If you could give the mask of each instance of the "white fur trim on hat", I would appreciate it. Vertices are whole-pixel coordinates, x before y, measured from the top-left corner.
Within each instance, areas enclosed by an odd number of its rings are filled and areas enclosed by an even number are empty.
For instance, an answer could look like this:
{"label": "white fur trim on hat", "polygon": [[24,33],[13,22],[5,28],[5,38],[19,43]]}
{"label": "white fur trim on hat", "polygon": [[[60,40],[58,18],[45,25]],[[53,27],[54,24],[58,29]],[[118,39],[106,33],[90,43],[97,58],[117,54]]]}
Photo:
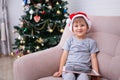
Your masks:
{"label": "white fur trim on hat", "polygon": [[[87,32],[89,32],[91,28],[91,22],[85,15],[81,14],[74,14],[76,15],[72,15],[72,19],[68,18],[66,21],[67,25],[72,33],[73,31],[72,30],[72,26],[73,20],[77,17],[82,16],[85,20],[87,23],[89,28]],[[84,14],[85,14],[85,13],[84,12]],[[70,16],[71,16],[71,15],[70,14]]]}

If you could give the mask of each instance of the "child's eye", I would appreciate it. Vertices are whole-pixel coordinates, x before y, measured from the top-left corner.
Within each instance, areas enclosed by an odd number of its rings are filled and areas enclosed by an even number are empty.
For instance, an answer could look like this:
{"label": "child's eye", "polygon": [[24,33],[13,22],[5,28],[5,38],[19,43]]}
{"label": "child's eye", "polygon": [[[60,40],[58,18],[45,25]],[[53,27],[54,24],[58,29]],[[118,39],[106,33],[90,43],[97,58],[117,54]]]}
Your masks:
{"label": "child's eye", "polygon": [[84,27],[83,23],[81,26]]}
{"label": "child's eye", "polygon": [[78,27],[78,25],[73,26],[76,27]]}

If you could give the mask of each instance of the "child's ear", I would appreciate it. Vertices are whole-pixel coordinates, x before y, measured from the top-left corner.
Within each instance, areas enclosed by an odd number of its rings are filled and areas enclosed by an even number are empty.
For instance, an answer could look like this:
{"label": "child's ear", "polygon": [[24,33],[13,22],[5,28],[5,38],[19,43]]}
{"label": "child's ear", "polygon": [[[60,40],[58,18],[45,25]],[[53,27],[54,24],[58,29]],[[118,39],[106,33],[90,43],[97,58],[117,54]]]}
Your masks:
{"label": "child's ear", "polygon": [[87,24],[87,32],[89,30],[89,26]]}

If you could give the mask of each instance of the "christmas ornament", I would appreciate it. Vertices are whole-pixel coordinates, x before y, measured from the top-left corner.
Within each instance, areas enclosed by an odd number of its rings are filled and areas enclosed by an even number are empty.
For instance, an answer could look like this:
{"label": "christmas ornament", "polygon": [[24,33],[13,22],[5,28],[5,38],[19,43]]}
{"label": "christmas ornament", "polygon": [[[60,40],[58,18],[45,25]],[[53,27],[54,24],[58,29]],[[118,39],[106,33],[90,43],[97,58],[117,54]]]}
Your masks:
{"label": "christmas ornament", "polygon": [[45,11],[42,11],[41,14],[45,14]]}
{"label": "christmas ornament", "polygon": [[30,4],[30,0],[28,0],[27,3]]}
{"label": "christmas ornament", "polygon": [[30,15],[30,21],[32,18],[32,16],[34,12],[32,9],[29,11]]}
{"label": "christmas ornament", "polygon": [[25,47],[24,45],[20,45],[20,49],[23,49],[24,51]]}
{"label": "christmas ornament", "polygon": [[44,0],[47,2],[49,2],[49,0]]}
{"label": "christmas ornament", "polygon": [[52,6],[50,5],[49,4],[48,9],[52,9]]}
{"label": "christmas ornament", "polygon": [[45,6],[45,4],[41,5],[44,6]]}
{"label": "christmas ornament", "polygon": [[27,50],[27,53],[30,53],[30,50]]}
{"label": "christmas ornament", "polygon": [[14,56],[14,52],[12,52],[8,55],[13,56]]}
{"label": "christmas ornament", "polygon": [[21,45],[20,44],[19,49],[23,49],[23,46]]}
{"label": "christmas ornament", "polygon": [[24,4],[25,5],[26,5],[28,0],[23,0]]}
{"label": "christmas ornament", "polygon": [[41,45],[42,46],[44,46],[43,42]]}
{"label": "christmas ornament", "polygon": [[22,40],[23,42],[21,43],[25,44],[25,42],[26,41]]}
{"label": "christmas ornament", "polygon": [[19,50],[16,50],[16,54],[20,53],[19,52]]}
{"label": "christmas ornament", "polygon": [[35,17],[34,15],[34,20],[35,22],[39,22],[41,18],[39,17],[41,16],[36,15]]}
{"label": "christmas ornament", "polygon": [[36,45],[36,49],[39,49],[41,47],[37,46]]}
{"label": "christmas ornament", "polygon": [[36,37],[33,36],[32,38],[34,39]]}
{"label": "christmas ornament", "polygon": [[26,42],[23,40],[21,40],[20,43],[23,44]]}
{"label": "christmas ornament", "polygon": [[63,12],[66,13],[67,11],[65,8]]}
{"label": "christmas ornament", "polygon": [[23,32],[25,32],[23,33],[27,32],[27,28],[24,28]]}
{"label": "christmas ornament", "polygon": [[67,17],[69,16],[65,13],[64,16]]}
{"label": "christmas ornament", "polygon": [[37,3],[39,4],[35,4],[34,6],[39,9],[41,8],[41,3]]}
{"label": "christmas ornament", "polygon": [[53,32],[53,29],[52,30],[51,28],[47,30],[51,33]]}
{"label": "christmas ornament", "polygon": [[23,56],[24,54],[21,52],[20,51],[18,55],[17,53],[17,58],[19,58]]}
{"label": "christmas ornament", "polygon": [[18,58],[20,58],[19,54],[17,57]]}
{"label": "christmas ornament", "polygon": [[60,32],[63,33],[64,29],[60,29]]}
{"label": "christmas ornament", "polygon": [[31,9],[29,12],[31,15],[35,12]]}
{"label": "christmas ornament", "polygon": [[58,11],[56,12],[57,14],[61,14],[60,10],[56,10]]}
{"label": "christmas ornament", "polygon": [[59,5],[59,2],[56,2],[56,5]]}
{"label": "christmas ornament", "polygon": [[25,5],[27,6],[24,6],[23,10],[26,12],[29,11],[29,5]]}
{"label": "christmas ornament", "polygon": [[24,44],[22,47],[23,51],[25,48]]}
{"label": "christmas ornament", "polygon": [[21,40],[22,40],[22,38],[19,34],[18,39]]}
{"label": "christmas ornament", "polygon": [[36,41],[39,43],[43,43],[43,39],[42,38],[38,38]]}
{"label": "christmas ornament", "polygon": [[61,6],[58,8],[63,8]]}
{"label": "christmas ornament", "polygon": [[22,44],[23,42],[21,39],[20,43]]}

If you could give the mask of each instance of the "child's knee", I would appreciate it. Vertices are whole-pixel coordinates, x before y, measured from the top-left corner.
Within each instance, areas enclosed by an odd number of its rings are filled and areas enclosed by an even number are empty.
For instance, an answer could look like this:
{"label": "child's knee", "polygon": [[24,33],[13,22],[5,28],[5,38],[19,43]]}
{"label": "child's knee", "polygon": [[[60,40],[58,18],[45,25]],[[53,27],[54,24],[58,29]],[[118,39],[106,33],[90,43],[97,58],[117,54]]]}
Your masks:
{"label": "child's knee", "polygon": [[63,74],[63,80],[75,80],[75,75],[72,73],[67,73]]}
{"label": "child's knee", "polygon": [[85,73],[81,73],[78,77],[77,80],[89,80],[89,76]]}

